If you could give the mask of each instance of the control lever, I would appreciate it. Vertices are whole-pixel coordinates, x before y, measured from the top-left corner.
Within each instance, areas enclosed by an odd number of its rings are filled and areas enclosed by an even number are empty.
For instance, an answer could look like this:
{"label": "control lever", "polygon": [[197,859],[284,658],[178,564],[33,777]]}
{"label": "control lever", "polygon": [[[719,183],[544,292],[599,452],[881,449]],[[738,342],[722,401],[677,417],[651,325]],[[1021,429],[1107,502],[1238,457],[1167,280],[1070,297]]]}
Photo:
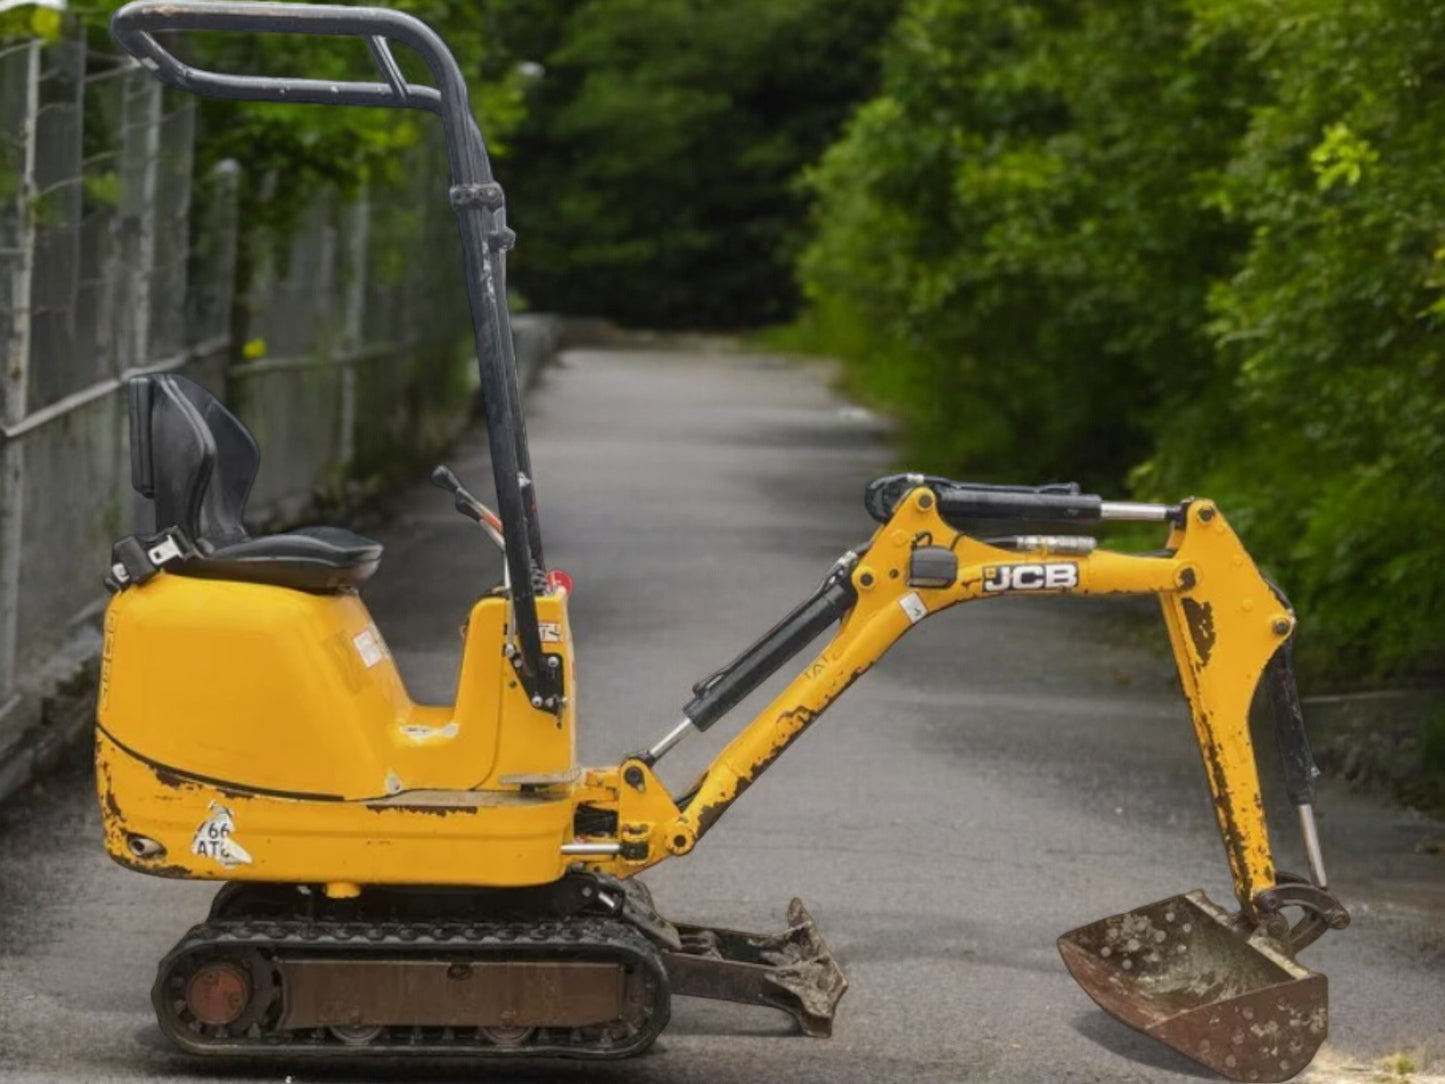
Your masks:
{"label": "control lever", "polygon": [[452,493],[457,511],[476,522],[503,553],[506,548],[502,532],[503,526],[499,517],[470,493],[451,469],[445,465],[438,465],[429,477],[433,484]]}

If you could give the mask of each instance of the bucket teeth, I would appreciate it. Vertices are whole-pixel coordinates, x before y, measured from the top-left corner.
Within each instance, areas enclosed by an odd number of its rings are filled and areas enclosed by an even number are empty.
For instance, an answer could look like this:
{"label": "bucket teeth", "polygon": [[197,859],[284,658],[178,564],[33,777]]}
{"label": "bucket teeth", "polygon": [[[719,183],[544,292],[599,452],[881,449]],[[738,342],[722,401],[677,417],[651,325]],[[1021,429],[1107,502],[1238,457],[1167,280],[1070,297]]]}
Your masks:
{"label": "bucket teeth", "polygon": [[1151,1036],[1225,1077],[1238,1081],[1267,1082],[1288,1080],[1306,1067],[1327,1034],[1327,983],[1325,977],[1300,966],[1244,921],[1211,903],[1200,891],[1159,901],[1073,930],[1058,939],[1059,950],[1071,974],[1097,1004],[1116,1019]]}

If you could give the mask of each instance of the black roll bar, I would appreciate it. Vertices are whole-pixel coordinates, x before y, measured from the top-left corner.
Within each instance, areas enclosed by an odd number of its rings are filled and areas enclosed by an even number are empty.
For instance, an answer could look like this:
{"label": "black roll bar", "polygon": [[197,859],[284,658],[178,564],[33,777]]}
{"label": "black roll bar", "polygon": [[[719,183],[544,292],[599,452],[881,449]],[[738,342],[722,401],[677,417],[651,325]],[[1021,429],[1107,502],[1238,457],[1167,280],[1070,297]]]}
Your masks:
{"label": "black roll bar", "polygon": [[[496,490],[510,574],[519,663],[528,692],[547,701],[558,694],[555,672],[544,665],[534,597],[545,583],[545,568],[507,306],[505,256],[516,236],[506,227],[504,193],[493,177],[484,139],[471,110],[466,82],[448,46],[429,26],[407,14],[386,9],[239,0],[135,0],[113,14],[110,31],[121,46],[162,82],[182,91],[219,99],[421,109],[441,116],[451,172],[450,201],[458,219]],[[222,73],[196,68],[180,60],[155,39],[155,33],[224,31],[364,38],[383,82],[356,82]],[[407,82],[392,53],[392,41],[413,49],[430,69],[435,87]]]}

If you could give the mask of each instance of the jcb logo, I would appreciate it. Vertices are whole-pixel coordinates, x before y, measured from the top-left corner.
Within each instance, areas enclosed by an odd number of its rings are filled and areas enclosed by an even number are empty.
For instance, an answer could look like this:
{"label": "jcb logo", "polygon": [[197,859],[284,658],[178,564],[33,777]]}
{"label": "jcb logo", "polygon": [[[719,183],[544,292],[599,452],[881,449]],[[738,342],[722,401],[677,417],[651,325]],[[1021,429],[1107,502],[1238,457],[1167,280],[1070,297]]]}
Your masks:
{"label": "jcb logo", "polygon": [[983,588],[984,592],[1000,592],[1014,590],[1056,590],[1078,587],[1078,564],[1071,562],[985,566],[984,571]]}

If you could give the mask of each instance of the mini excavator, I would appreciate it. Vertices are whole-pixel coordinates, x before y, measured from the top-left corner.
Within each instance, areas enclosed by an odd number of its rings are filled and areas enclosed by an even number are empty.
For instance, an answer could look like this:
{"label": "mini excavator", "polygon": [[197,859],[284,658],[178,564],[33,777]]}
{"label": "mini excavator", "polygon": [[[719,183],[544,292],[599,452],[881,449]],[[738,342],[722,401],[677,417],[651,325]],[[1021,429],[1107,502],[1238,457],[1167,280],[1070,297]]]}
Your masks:
{"label": "mini excavator", "polygon": [[[667,1025],[672,997],[693,996],[770,1006],[790,1014],[806,1035],[827,1036],[847,982],[804,907],[794,899],[785,932],[766,935],[674,923],[659,915],[638,873],[690,852],[766,769],[912,626],[953,605],[1010,596],[1156,595],[1189,704],[1239,908],[1234,911],[1192,891],[1081,927],[1058,939],[1065,966],[1104,1010],[1232,1080],[1284,1081],[1306,1067],[1327,1032],[1326,979],[1297,963],[1298,952],[1349,916],[1329,893],[1313,819],[1314,775],[1290,658],[1296,620],[1285,596],[1262,576],[1215,504],[1201,498],[1166,504],[1107,501],[1066,484],[999,487],[906,473],[877,479],[865,490],[873,537],[835,562],[813,593],[734,660],[693,686],[679,722],[654,745],[605,768],[575,764],[575,687],[568,579],[545,564],[506,307],[505,254],[514,241],[460,69],[441,38],[416,18],[384,9],[228,0],[137,0],[114,14],[113,35],[149,72],[178,90],[234,100],[419,109],[439,115],[448,151],[499,511],[488,510],[444,467],[432,477],[503,552],[504,581],[470,608],[454,705],[414,704],[358,591],[380,562],[381,546],[345,529],[325,527],[254,537],[242,522],[260,451],[247,429],[202,387],[174,373],[145,374],[129,383],[133,486],[154,504],[156,527],[114,545],[95,751],[107,852],[126,868],[156,876],[223,881],[207,916],[161,960],[151,997],[162,1032],[194,1055],[444,1055],[613,1059],[644,1051]],[[373,82],[341,82],[210,71],[180,61],[167,44],[180,32],[294,34],[363,39],[379,74]],[[1273,861],[1247,715],[1259,683],[1271,699],[1289,797],[1298,810],[1310,875],[1284,874]],[[708,728],[834,625],[826,645],[725,747],[685,793],[674,796],[655,774],[659,760],[688,735]],[[1158,522],[1168,538],[1160,552],[1112,552],[1069,528],[1119,520]],[[412,83],[392,52],[397,43],[415,52],[431,80]],[[1044,523],[1060,533],[1001,533]]]}

